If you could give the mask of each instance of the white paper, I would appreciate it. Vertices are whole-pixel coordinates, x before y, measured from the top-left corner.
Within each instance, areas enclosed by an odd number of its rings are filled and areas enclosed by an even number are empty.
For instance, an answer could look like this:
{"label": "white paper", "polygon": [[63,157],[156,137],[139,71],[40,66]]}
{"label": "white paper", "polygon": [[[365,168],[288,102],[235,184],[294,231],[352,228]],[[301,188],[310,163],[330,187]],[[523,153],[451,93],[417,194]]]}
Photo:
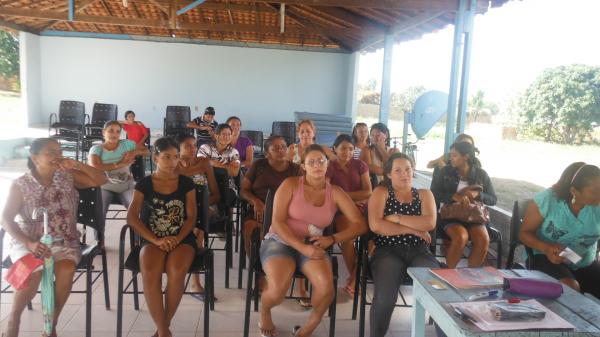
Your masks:
{"label": "white paper", "polygon": [[576,253],[568,247],[559,253],[559,256],[563,257],[570,261],[571,263],[575,264],[579,262],[582,258]]}

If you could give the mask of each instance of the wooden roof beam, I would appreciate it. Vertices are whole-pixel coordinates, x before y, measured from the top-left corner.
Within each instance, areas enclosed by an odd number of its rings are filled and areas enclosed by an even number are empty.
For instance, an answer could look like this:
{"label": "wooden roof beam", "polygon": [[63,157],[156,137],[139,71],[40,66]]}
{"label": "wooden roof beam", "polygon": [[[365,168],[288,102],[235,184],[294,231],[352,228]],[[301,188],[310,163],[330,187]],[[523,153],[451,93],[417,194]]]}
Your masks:
{"label": "wooden roof beam", "polygon": [[[290,18],[302,24],[305,28],[310,30],[317,34],[322,36],[328,40],[338,45],[343,49],[350,51],[354,50],[358,47],[355,42],[342,35],[336,33],[329,29],[329,27],[324,27],[317,23],[307,18],[300,12],[297,9],[290,6],[287,10],[286,15]],[[286,30],[288,29],[286,26]]]}
{"label": "wooden roof beam", "polygon": [[[446,11],[427,11],[405,20],[393,26],[388,29],[387,34],[397,35],[401,33],[414,28],[424,23],[443,15]],[[370,47],[383,41],[385,37],[385,34],[367,40],[360,45],[360,51]]]}
{"label": "wooden roof beam", "polygon": [[37,32],[26,26],[25,26],[15,23],[1,19],[0,20],[0,27],[5,28],[7,28],[13,30],[28,32],[33,34],[37,34]]}
{"label": "wooden roof beam", "polygon": [[370,34],[380,34],[384,33],[387,27],[378,23],[376,23],[369,19],[359,15],[353,13],[342,8],[328,7],[312,7],[315,11],[323,13],[336,18],[353,26],[358,27],[366,31]]}
{"label": "wooden roof beam", "polygon": [[[458,11],[458,5],[460,0],[253,0],[258,3],[271,4],[279,4],[284,3],[288,6],[293,5],[321,6],[328,7],[348,7],[383,9],[393,9],[414,11],[433,10],[454,11]],[[477,0],[477,6],[478,12],[485,12],[488,8],[489,4],[489,0]],[[155,0],[161,3],[168,4],[169,0]],[[147,0],[129,0],[132,1],[149,1]],[[204,6],[205,4],[200,5]]]}

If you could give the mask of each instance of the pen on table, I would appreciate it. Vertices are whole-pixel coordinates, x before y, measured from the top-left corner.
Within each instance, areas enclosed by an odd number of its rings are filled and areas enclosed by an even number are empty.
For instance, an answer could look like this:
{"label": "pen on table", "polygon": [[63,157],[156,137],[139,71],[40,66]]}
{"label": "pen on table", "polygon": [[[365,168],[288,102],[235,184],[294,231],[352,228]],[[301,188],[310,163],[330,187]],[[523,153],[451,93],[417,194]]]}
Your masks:
{"label": "pen on table", "polygon": [[455,313],[460,319],[465,320],[469,320],[475,323],[476,321],[477,323],[476,319],[466,313],[461,309],[457,307],[454,307],[454,311]]}
{"label": "pen on table", "polygon": [[490,290],[492,291],[488,291],[482,292],[472,295],[468,297],[468,301],[471,301],[486,298],[490,297],[495,296],[497,295],[499,291],[497,290]]}

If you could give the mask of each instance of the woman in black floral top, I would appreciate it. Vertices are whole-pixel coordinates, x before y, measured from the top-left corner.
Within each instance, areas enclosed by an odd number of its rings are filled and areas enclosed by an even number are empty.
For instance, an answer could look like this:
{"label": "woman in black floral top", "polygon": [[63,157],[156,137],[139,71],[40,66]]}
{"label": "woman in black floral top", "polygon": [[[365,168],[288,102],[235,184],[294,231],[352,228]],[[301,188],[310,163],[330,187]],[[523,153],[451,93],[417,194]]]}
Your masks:
{"label": "woman in black floral top", "polygon": [[435,228],[436,220],[436,213],[435,202],[431,191],[412,187],[414,165],[411,159],[403,153],[397,153],[391,155],[384,165],[384,180],[373,192],[369,201],[368,208],[369,226],[374,235],[376,249],[371,261],[371,267],[374,283],[374,294],[370,316],[370,325],[371,337],[382,337],[386,334],[397,298],[399,288],[405,276],[407,267],[424,267],[437,268],[439,264],[429,250],[431,239],[429,232]]}
{"label": "woman in black floral top", "polygon": [[[153,160],[157,163],[157,170],[150,176],[146,177],[136,184],[133,200],[128,210],[128,221],[138,235],[142,236],[144,243],[140,255],[140,266],[148,309],[158,331],[153,336],[162,337],[171,337],[170,324],[184,292],[184,279],[195,256],[196,241],[192,231],[195,225],[197,208],[195,187],[192,179],[176,173],[179,156],[177,144],[169,138],[160,138],[154,144]],[[163,303],[162,288],[162,273],[167,273],[166,293]]]}

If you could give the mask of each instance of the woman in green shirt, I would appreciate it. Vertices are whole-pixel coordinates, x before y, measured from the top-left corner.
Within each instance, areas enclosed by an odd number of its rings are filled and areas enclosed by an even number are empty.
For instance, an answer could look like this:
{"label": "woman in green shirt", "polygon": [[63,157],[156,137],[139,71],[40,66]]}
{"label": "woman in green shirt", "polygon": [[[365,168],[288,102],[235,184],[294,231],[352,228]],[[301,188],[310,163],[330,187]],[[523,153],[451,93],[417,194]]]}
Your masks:
{"label": "woman in green shirt", "polygon": [[[532,267],[554,277],[575,290],[590,293],[600,299],[600,263],[597,258],[597,243],[600,238],[600,169],[596,166],[581,162],[577,162],[568,166],[557,183],[550,188],[537,194],[529,205],[521,226],[519,238],[527,246],[532,248],[534,253],[531,263]],[[568,247],[582,258],[574,263],[561,254]]]}

